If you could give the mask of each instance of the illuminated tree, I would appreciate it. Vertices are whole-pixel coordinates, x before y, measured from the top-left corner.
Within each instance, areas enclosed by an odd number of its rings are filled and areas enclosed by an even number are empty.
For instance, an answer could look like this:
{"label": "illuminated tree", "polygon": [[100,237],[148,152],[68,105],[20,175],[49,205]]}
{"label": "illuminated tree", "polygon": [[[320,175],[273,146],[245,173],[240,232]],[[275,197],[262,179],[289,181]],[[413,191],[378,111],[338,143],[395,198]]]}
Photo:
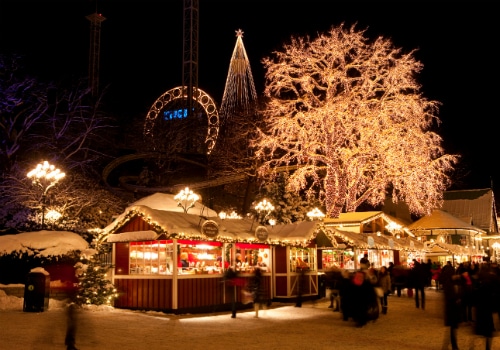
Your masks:
{"label": "illuminated tree", "polygon": [[[255,131],[259,120],[257,95],[250,64],[243,42],[243,30],[236,30],[236,42],[230,62],[220,112],[221,126],[217,143],[209,158],[209,178],[217,178],[239,176],[244,180],[224,185],[225,192],[239,196],[244,193],[243,205],[240,212],[246,212],[250,199],[249,193],[254,184],[252,180],[255,178],[255,169],[253,157],[253,151],[250,146],[251,139],[255,137]],[[242,192],[242,188],[247,189]]]}
{"label": "illuminated tree", "polygon": [[353,211],[364,202],[374,206],[382,203],[389,192],[394,201],[405,201],[413,214],[425,214],[442,202],[442,193],[450,184],[450,174],[459,156],[445,154],[441,145],[442,139],[432,128],[439,125],[438,111],[439,103],[423,97],[416,76],[424,66],[414,58],[413,51],[405,54],[387,39],[380,37],[372,41],[364,36],[365,30],[357,31],[354,25],[348,29],[340,25],[312,40],[308,37],[293,38],[271,57],[262,59],[266,70],[265,96],[270,98],[264,111],[267,118],[267,129],[260,129],[258,140],[254,143],[257,158],[262,162],[258,173],[263,176],[275,176],[279,166],[290,167],[291,173],[287,189],[297,193],[303,191],[307,196],[319,198],[324,204],[327,217],[337,217],[343,211]]}
{"label": "illuminated tree", "polygon": [[236,42],[230,62],[220,112],[221,125],[218,142],[210,159],[212,176],[227,176],[232,174],[253,171],[252,151],[249,147],[250,141],[255,135],[258,106],[257,96],[250,64],[243,42],[243,30],[236,30]]}
{"label": "illuminated tree", "polygon": [[88,256],[82,255],[82,260],[75,265],[76,273],[79,281],[76,299],[77,304],[82,305],[112,305],[117,296],[116,289],[107,276],[110,266],[102,263],[94,256]]}

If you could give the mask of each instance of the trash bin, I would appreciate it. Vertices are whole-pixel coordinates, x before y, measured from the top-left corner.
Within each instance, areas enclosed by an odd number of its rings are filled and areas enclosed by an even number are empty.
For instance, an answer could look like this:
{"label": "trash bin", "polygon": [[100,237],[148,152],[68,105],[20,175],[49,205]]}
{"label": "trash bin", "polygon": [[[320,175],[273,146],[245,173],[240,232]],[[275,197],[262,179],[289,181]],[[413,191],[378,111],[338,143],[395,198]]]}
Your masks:
{"label": "trash bin", "polygon": [[326,297],[326,291],[327,285],[326,287],[327,278],[325,274],[323,273],[318,273],[318,286],[319,284],[318,291],[318,295],[320,299]]}
{"label": "trash bin", "polygon": [[42,312],[48,309],[50,288],[50,276],[48,272],[42,268],[34,268],[28,274],[25,285],[23,309],[24,312]]}

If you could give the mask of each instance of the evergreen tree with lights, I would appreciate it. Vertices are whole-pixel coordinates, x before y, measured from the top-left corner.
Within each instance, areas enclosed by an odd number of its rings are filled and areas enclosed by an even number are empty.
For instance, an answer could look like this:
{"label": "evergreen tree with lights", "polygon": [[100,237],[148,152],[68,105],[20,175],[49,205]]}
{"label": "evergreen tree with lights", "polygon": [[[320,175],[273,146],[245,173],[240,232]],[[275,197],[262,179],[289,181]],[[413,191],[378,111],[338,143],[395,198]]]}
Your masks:
{"label": "evergreen tree with lights", "polygon": [[109,266],[104,264],[95,257],[95,254],[89,257],[85,257],[75,265],[76,270],[76,274],[79,280],[76,301],[79,305],[112,305],[113,301],[116,297],[116,288],[107,277],[107,273]]}
{"label": "evergreen tree with lights", "polygon": [[273,217],[279,224],[287,224],[299,221],[307,220],[307,212],[311,209],[311,205],[316,203],[313,198],[309,201],[304,199],[298,194],[287,191],[286,187],[289,179],[289,173],[280,173],[274,181],[263,183],[255,202],[259,201],[262,199],[267,198],[274,206]]}

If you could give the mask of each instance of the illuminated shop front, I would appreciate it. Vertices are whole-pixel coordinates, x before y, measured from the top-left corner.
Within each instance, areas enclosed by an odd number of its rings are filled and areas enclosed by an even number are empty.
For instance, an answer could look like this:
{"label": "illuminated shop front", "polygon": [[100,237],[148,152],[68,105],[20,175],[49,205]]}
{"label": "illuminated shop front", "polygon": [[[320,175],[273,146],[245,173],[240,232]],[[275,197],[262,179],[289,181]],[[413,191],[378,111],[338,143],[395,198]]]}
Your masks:
{"label": "illuminated shop front", "polygon": [[423,244],[410,245],[406,242],[411,240],[413,235],[403,224],[396,219],[380,211],[362,212],[341,213],[339,218],[328,218],[324,220],[324,233],[330,242],[331,250],[326,247],[321,250],[323,270],[336,267],[352,270],[360,268],[359,261],[366,253],[370,262],[376,268],[388,266],[391,261],[396,265],[406,265],[409,258],[419,257],[423,255]]}
{"label": "illuminated shop front", "polygon": [[435,210],[429,215],[423,217],[407,226],[419,240],[425,245],[427,253],[425,257],[443,265],[450,261],[457,266],[461,263],[467,261],[481,262],[483,257],[487,256],[486,249],[483,242],[483,238],[486,234],[485,231],[442,210]]}
{"label": "illuminated shop front", "polygon": [[[216,216],[198,215],[150,208],[146,205],[132,205],[104,230],[102,241],[112,244],[113,258],[112,281],[120,293],[113,306],[120,308],[154,310],[173,312],[207,312],[215,309],[222,310],[230,309],[232,292],[225,282],[224,273],[230,265],[238,271],[239,277],[243,282],[237,289],[243,288],[257,268],[263,272],[263,281],[270,300],[295,300],[299,291],[303,297],[318,297],[317,254],[314,238],[317,222],[308,222],[270,226],[257,225],[249,219],[224,220]],[[240,303],[241,293],[236,293]]]}

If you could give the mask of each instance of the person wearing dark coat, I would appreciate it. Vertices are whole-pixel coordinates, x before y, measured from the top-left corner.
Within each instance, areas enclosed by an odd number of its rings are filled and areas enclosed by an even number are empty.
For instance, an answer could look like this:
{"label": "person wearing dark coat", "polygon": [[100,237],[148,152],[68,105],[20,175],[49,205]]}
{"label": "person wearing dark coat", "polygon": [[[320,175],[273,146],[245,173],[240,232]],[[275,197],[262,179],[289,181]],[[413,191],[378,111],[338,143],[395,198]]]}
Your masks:
{"label": "person wearing dark coat", "polygon": [[379,308],[379,303],[378,298],[375,292],[374,285],[368,277],[365,271],[359,270],[352,275],[349,291],[350,307],[350,312],[353,320],[354,320],[356,327],[364,327],[369,321],[373,321],[378,318]]}
{"label": "person wearing dark coat", "polygon": [[462,301],[461,305],[462,309],[461,313],[462,321],[469,323],[473,322],[473,305],[474,283],[473,276],[467,262],[460,264],[457,270],[457,274],[461,276],[462,290]]}
{"label": "person wearing dark coat", "polygon": [[426,280],[425,285],[426,287],[430,287],[431,286],[432,276],[432,264],[433,264],[431,259],[429,259],[428,258],[427,263],[422,263],[422,267],[424,268],[425,274],[425,278]]}
{"label": "person wearing dark coat", "polygon": [[[476,315],[475,334],[485,339],[485,350],[491,350],[492,338],[495,330],[493,316],[494,309],[493,307],[496,297],[496,291],[498,291],[499,285],[499,278],[492,270],[489,264],[483,264],[480,269],[478,275],[478,285],[475,294]],[[474,349],[474,339],[472,337],[470,347]]]}
{"label": "person wearing dark coat", "polygon": [[340,306],[340,310],[342,314],[343,321],[348,321],[353,315],[353,306],[355,302],[352,291],[354,290],[354,284],[352,283],[351,276],[349,272],[343,269],[341,276],[341,281],[339,286]]}
{"label": "person wearing dark coat", "polygon": [[439,280],[444,292],[444,320],[445,326],[449,327],[449,334],[444,337],[443,349],[447,349],[450,342],[453,350],[458,350],[457,333],[458,326],[461,320],[461,313],[460,276],[455,274],[455,270],[449,260],[446,265],[442,269]]}
{"label": "person wearing dark coat", "polygon": [[78,311],[80,306],[78,303],[78,291],[79,293],[78,280],[74,268],[70,269],[66,270],[65,269],[63,279],[65,283],[64,288],[66,294],[68,298],[66,308],[66,317],[67,325],[66,323],[65,344],[67,350],[77,350],[76,345],[76,338],[78,322]]}
{"label": "person wearing dark coat", "polygon": [[384,295],[380,296],[379,295],[382,308],[382,314],[387,314],[388,304],[388,298],[387,298],[391,291],[391,278],[389,273],[386,267],[382,265],[379,271],[377,284],[380,289],[381,287],[381,289]]}
{"label": "person wearing dark coat", "polygon": [[421,263],[414,259],[413,260],[413,266],[410,272],[409,279],[410,287],[415,288],[415,302],[416,308],[422,307],[421,308],[423,311],[425,308],[425,288],[427,280],[427,274],[425,266]]}
{"label": "person wearing dark coat", "polygon": [[394,264],[391,260],[388,265],[387,270],[390,276],[391,280],[391,292],[389,293],[393,294],[395,290],[394,279],[393,273],[394,265]]}
{"label": "person wearing dark coat", "polygon": [[265,300],[265,292],[264,290],[262,272],[260,268],[256,268],[254,271],[254,274],[250,281],[249,288],[252,294],[255,313],[255,317],[258,318],[258,313],[262,306]]}

